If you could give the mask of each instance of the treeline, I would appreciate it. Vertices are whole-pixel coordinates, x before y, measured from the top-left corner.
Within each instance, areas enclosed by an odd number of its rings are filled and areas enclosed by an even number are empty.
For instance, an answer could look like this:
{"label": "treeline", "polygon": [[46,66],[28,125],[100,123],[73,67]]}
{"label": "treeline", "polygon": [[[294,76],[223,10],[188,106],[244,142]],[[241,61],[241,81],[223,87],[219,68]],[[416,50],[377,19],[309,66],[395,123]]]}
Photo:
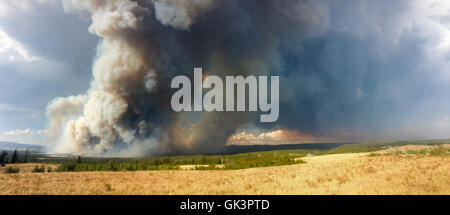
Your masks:
{"label": "treeline", "polygon": [[194,168],[201,170],[208,170],[225,169],[229,170],[234,169],[241,169],[257,167],[261,167],[285,165],[305,163],[298,158],[299,154],[286,154],[266,153],[247,153],[243,154],[224,156],[217,155],[201,156],[179,156],[158,158],[136,159],[112,159],[90,158],[82,159],[81,157],[68,161],[61,162],[59,166],[55,171],[131,171],[154,170],[179,170],[181,165],[199,165]]}
{"label": "treeline", "polygon": [[13,151],[10,157],[8,155],[10,154],[6,151],[2,151],[2,152],[0,155],[0,166],[4,166],[7,164],[12,163],[10,164],[19,163],[28,163],[29,151],[28,149],[24,152],[24,156],[20,156],[18,151],[16,150]]}
{"label": "treeline", "polygon": [[179,169],[178,165],[165,164],[163,165],[155,165],[147,163],[141,162],[136,163],[114,162],[108,162],[106,163],[101,163],[97,164],[91,163],[64,163],[59,166],[54,170],[59,172],[76,171],[133,171],[154,170],[174,170]]}
{"label": "treeline", "polygon": [[406,141],[384,142],[368,142],[348,144],[344,144],[337,147],[333,149],[321,151],[317,154],[330,154],[349,153],[372,152],[380,150],[385,148],[401,146],[408,145],[429,145],[433,146],[446,144],[450,144],[450,139],[445,139],[441,140],[426,140]]}

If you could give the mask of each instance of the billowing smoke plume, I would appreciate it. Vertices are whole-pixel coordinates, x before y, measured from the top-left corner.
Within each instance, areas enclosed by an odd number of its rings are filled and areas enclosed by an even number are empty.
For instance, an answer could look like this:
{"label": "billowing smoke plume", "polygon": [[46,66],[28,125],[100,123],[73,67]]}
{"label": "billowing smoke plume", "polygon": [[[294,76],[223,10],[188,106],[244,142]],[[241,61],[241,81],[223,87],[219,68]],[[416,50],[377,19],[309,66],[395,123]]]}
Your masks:
{"label": "billowing smoke plume", "polygon": [[[92,154],[144,155],[148,153],[187,153],[220,152],[231,135],[244,134],[245,129],[264,131],[288,130],[311,139],[339,139],[344,141],[432,138],[448,138],[450,95],[449,60],[450,52],[450,21],[448,13],[450,6],[447,0],[416,0],[392,1],[350,0],[346,1],[324,0],[63,0],[65,12],[92,17],[92,22],[89,31],[102,39],[93,68],[93,79],[89,91],[84,95],[56,99],[48,106],[49,134],[57,142],[55,150]],[[171,79],[178,75],[186,75],[192,78],[194,67],[202,67],[204,72],[213,75],[276,75],[280,76],[280,114],[277,123],[259,123],[258,114],[243,112],[172,112],[170,100],[174,90],[170,88]]]}
{"label": "billowing smoke plume", "polygon": [[298,40],[320,32],[328,24],[327,7],[320,1],[269,0],[234,1],[222,0],[89,0],[64,0],[63,4],[66,11],[75,14],[91,13],[92,21],[89,31],[102,39],[93,68],[93,80],[90,88],[86,95],[55,99],[47,108],[50,135],[58,144],[55,150],[91,154],[120,154],[141,155],[147,153],[171,153],[220,152],[228,139],[242,124],[255,120],[255,116],[245,113],[216,112],[208,113],[174,113],[170,106],[170,100],[173,90],[169,88],[172,78],[178,75],[192,76],[194,67],[203,67],[204,72],[220,76],[231,75],[279,75],[282,67],[280,44],[288,40]]}

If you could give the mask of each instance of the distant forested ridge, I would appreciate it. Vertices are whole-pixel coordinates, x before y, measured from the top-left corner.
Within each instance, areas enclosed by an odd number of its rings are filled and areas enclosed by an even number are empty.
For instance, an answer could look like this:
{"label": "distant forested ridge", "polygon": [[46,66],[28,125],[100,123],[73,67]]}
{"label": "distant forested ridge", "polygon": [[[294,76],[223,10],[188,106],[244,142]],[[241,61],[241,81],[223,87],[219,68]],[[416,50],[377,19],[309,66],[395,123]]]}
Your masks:
{"label": "distant forested ridge", "polygon": [[0,141],[0,150],[24,150],[28,149],[32,151],[40,151],[38,152],[46,151],[46,147],[41,145],[37,145],[25,144],[13,142],[4,142]]}

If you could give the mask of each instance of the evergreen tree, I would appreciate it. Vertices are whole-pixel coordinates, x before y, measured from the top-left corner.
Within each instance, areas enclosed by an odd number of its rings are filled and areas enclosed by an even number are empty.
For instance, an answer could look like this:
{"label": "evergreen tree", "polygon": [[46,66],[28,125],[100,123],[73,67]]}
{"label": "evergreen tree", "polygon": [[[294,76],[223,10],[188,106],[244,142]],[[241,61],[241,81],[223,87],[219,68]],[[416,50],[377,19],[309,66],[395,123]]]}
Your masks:
{"label": "evergreen tree", "polygon": [[25,153],[24,162],[25,163],[27,163],[28,160],[27,160],[29,152],[29,151],[28,147]]}
{"label": "evergreen tree", "polygon": [[5,166],[7,162],[7,157],[8,153],[5,151],[4,150],[0,156],[0,166]]}
{"label": "evergreen tree", "polygon": [[11,160],[11,163],[16,163],[18,161],[18,157],[17,150],[14,150]]}
{"label": "evergreen tree", "polygon": [[80,164],[82,163],[81,158],[81,156],[78,156],[77,163]]}

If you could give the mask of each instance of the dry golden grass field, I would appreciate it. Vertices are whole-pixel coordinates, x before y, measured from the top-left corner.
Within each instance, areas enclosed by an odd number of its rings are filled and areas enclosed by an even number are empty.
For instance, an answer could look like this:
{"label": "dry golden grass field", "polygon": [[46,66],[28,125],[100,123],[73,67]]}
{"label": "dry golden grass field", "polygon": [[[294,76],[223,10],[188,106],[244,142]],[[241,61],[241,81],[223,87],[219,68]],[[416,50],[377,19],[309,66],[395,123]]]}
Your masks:
{"label": "dry golden grass field", "polygon": [[19,174],[5,174],[1,168],[0,177],[0,194],[199,194],[343,194],[450,194],[450,155],[417,155],[413,154],[393,155],[392,151],[423,149],[409,146],[399,148],[381,151],[376,154],[362,153],[338,154],[304,157],[305,164],[237,170],[178,170],[156,171],[118,172],[67,172],[31,173],[31,169],[37,164],[15,165],[22,169]]}

